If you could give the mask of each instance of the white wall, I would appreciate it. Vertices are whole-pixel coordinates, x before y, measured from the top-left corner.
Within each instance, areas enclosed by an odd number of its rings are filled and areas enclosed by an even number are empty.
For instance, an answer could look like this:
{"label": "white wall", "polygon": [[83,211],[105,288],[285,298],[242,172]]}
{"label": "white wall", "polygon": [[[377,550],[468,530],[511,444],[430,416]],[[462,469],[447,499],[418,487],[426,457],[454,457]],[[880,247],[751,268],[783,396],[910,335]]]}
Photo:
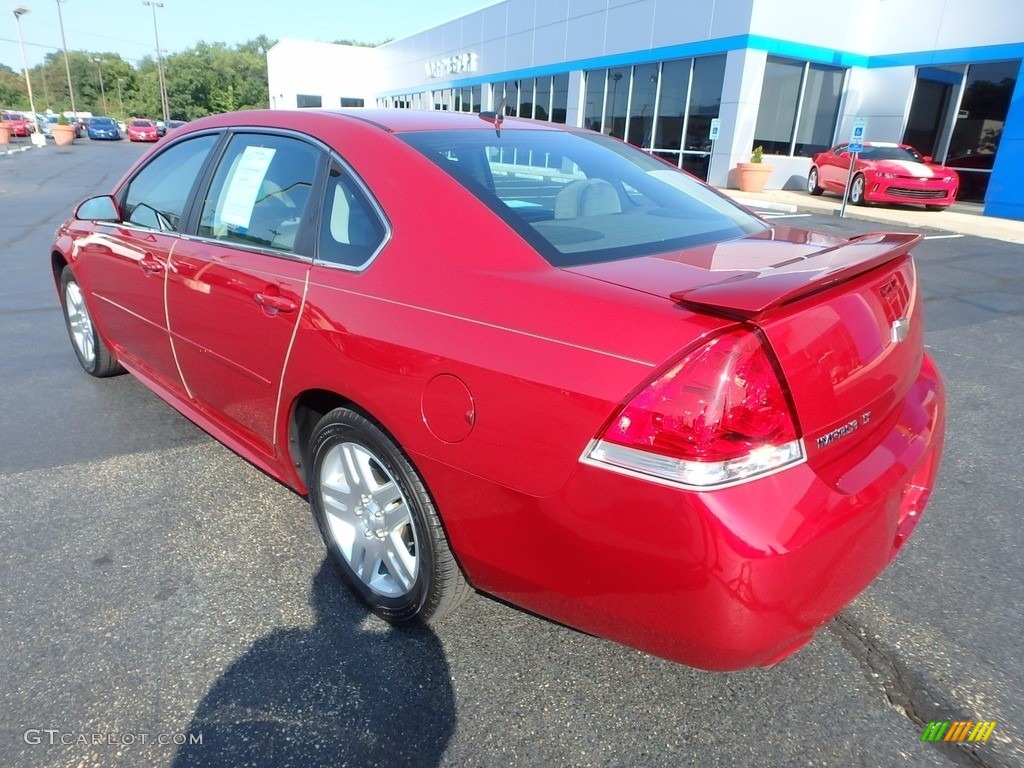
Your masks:
{"label": "white wall", "polygon": [[297,94],[320,95],[323,108],[339,108],[341,97],[362,98],[368,106],[372,106],[381,83],[377,77],[380,54],[378,49],[354,46],[345,46],[298,40],[282,40],[267,52],[270,105],[272,109],[293,109],[297,107]]}
{"label": "white wall", "polygon": [[1024,38],[1024,5],[1018,0],[882,0],[881,9],[884,15],[884,24],[878,24],[874,31],[872,54],[880,54],[949,49],[1022,42]]}

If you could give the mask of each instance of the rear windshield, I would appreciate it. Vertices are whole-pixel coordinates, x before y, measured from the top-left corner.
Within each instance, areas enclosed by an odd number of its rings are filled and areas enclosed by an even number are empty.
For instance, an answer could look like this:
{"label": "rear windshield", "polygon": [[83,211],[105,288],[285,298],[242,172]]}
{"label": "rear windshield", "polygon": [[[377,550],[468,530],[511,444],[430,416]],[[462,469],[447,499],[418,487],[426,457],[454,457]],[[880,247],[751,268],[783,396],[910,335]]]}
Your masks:
{"label": "rear windshield", "polygon": [[614,139],[595,133],[573,133],[550,130],[504,130],[498,135],[492,131],[407,132],[399,137],[436,163],[497,213],[554,266],[568,266],[655,254],[743,237],[766,229],[768,225],[684,173],[643,152]]}

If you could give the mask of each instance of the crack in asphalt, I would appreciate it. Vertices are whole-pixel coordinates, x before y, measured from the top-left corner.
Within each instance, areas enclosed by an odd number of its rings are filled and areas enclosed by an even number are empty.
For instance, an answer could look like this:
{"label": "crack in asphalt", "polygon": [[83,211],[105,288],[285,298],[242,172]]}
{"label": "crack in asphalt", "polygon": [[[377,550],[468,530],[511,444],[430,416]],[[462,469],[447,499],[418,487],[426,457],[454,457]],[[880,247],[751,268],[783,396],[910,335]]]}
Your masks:
{"label": "crack in asphalt", "polygon": [[[872,682],[880,683],[888,705],[905,716],[923,732],[931,721],[959,720],[963,721],[974,720],[973,716],[966,713],[944,693],[929,686],[922,675],[911,670],[899,660],[894,652],[886,648],[877,636],[872,636],[866,627],[858,626],[844,614],[839,614],[828,627],[837,635],[841,643],[860,663]],[[956,765],[971,768],[1012,768],[1016,764],[1007,762],[991,752],[992,742],[973,745],[969,742],[941,742],[928,743]],[[978,751],[979,746],[987,746],[990,750],[983,754]]]}

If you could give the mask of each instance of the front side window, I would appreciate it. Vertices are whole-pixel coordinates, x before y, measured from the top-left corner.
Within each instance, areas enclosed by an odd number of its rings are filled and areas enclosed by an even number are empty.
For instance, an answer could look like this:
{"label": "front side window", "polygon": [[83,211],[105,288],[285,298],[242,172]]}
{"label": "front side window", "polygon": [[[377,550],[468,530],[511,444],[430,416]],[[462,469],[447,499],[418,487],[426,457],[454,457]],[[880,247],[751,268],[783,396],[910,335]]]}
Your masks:
{"label": "front side window", "polygon": [[492,131],[455,131],[410,133],[399,136],[451,175],[503,219],[555,267],[648,255],[738,238],[767,229],[765,224],[693,179],[648,154],[610,138],[596,134],[504,129],[498,137]]}
{"label": "front side window", "polygon": [[121,203],[123,219],[136,225],[162,231],[177,232],[180,227],[185,206],[207,158],[220,137],[215,134],[208,134],[176,143],[152,159],[128,184]]}
{"label": "front side window", "polygon": [[220,161],[209,192],[201,210],[198,234],[202,237],[296,253],[296,242],[316,175],[320,152],[301,140],[285,136],[243,133],[234,136]]}

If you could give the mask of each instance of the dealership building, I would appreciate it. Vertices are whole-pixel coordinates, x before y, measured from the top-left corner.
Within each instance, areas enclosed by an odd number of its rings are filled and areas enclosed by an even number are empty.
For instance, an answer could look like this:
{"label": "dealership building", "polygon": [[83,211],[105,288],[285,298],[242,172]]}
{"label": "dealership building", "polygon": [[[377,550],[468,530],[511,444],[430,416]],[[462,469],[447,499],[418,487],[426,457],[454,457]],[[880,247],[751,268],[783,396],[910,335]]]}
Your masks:
{"label": "dealership building", "polygon": [[864,126],[866,140],[906,143],[956,169],[961,177],[961,199],[984,203],[985,214],[1024,220],[1024,85],[1020,76],[1024,49],[1024,18],[1020,0],[506,0],[416,34],[371,49],[284,39],[267,53],[271,108],[329,108],[351,106],[468,111],[496,110],[504,100],[506,114],[591,128],[624,139],[720,186],[733,186],[736,163],[749,161],[753,147],[764,147],[764,161],[772,166],[769,188],[804,189],[812,155],[850,138],[855,122]]}

